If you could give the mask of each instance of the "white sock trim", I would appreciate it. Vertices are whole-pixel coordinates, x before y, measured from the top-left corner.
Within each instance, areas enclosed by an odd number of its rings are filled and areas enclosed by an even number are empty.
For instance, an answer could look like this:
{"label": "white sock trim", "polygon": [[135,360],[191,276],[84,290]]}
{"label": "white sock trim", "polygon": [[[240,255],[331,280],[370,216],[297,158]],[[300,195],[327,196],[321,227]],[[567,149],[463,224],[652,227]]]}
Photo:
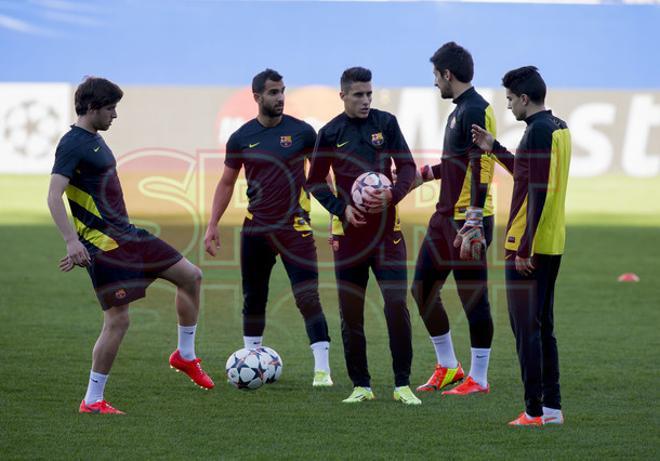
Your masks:
{"label": "white sock trim", "polygon": [[104,388],[106,384],[109,375],[98,373],[90,370],[90,375],[89,379],[88,386],[84,399],[86,404],[89,405],[95,403],[104,399]]}
{"label": "white sock trim", "polygon": [[263,337],[264,336],[243,336],[244,344],[244,348],[249,349],[256,349],[260,347],[262,347]]}
{"label": "white sock trim", "polygon": [[451,337],[451,331],[450,331],[443,335],[429,337],[435,349],[437,363],[444,367],[451,368],[456,368],[458,365],[458,361],[455,354]]}
{"label": "white sock trim", "polygon": [[178,325],[178,349],[182,357],[186,360],[192,360],[196,358],[195,351],[195,338],[197,325],[188,326],[184,326]]}
{"label": "white sock trim", "polygon": [[315,363],[314,368],[315,371],[319,371],[330,372],[329,361],[329,351],[330,343],[327,341],[320,341],[310,345],[314,358]]}
{"label": "white sock trim", "polygon": [[489,361],[491,350],[490,348],[471,348],[471,365],[469,375],[480,385],[486,387],[488,384],[488,376],[487,378]]}

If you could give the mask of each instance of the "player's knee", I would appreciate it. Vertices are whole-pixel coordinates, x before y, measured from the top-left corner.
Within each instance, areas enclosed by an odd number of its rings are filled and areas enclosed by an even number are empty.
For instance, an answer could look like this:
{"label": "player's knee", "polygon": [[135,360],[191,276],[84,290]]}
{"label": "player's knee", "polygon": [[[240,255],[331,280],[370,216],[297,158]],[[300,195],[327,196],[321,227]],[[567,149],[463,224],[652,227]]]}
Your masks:
{"label": "player's knee", "polygon": [[412,296],[418,307],[420,311],[420,313],[423,309],[424,304],[425,300],[424,300],[422,287],[420,283],[413,283],[411,289],[410,289]]}
{"label": "player's knee", "polygon": [[315,316],[322,312],[319,296],[315,291],[310,290],[296,293],[296,304],[304,318],[310,318]]}
{"label": "player's knee", "polygon": [[187,269],[182,281],[179,287],[190,293],[196,292],[200,289],[203,275],[201,269],[195,265],[191,263]]}
{"label": "player's knee", "polygon": [[111,331],[116,334],[124,334],[128,329],[130,325],[130,319],[127,311],[111,316],[113,317],[106,318],[105,323],[105,327]]}
{"label": "player's knee", "polygon": [[400,313],[407,310],[407,305],[405,297],[401,296],[391,297],[385,301],[385,314],[395,314]]}
{"label": "player's knee", "polygon": [[193,264],[191,264],[191,268],[190,269],[188,278],[189,282],[192,286],[199,287],[201,284],[203,276],[202,270],[197,266]]}

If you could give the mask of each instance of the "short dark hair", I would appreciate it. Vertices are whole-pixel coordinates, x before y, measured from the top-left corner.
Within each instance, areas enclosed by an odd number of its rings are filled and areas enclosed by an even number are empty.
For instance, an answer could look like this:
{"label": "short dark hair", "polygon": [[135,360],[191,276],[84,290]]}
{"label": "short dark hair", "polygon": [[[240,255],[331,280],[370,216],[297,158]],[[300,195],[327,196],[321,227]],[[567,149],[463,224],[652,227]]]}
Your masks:
{"label": "short dark hair", "polygon": [[471,54],[464,48],[454,42],[448,42],[441,46],[433,55],[430,59],[436,69],[441,72],[448,69],[458,80],[464,83],[468,83],[472,81],[474,74],[474,63]]}
{"label": "short dark hair", "polygon": [[348,91],[351,84],[355,82],[371,82],[372,78],[372,74],[370,70],[362,67],[352,67],[347,69],[343,72],[341,76],[340,81],[341,90],[344,92]]}
{"label": "short dark hair", "polygon": [[252,92],[260,94],[265,90],[266,81],[270,80],[274,82],[278,82],[282,81],[283,77],[276,71],[272,69],[268,68],[254,76],[252,82]]}
{"label": "short dark hair", "polygon": [[535,66],[525,66],[507,72],[502,79],[502,85],[517,96],[520,96],[525,93],[533,103],[540,104],[544,103],[546,92],[546,84]]}
{"label": "short dark hair", "polygon": [[118,103],[123,96],[123,92],[118,85],[104,78],[87,76],[77,88],[74,98],[76,114],[80,116],[85,115],[89,109],[99,109],[105,106]]}

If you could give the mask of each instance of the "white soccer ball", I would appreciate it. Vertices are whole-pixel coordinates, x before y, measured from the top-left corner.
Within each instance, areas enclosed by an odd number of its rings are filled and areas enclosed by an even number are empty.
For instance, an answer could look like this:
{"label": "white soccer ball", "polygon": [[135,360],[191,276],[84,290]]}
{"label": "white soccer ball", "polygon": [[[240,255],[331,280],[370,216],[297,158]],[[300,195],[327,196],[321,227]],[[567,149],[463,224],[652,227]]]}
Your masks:
{"label": "white soccer ball", "polygon": [[226,371],[229,382],[239,389],[252,390],[257,389],[263,385],[266,381],[266,370],[268,363],[268,357],[255,349],[248,349],[242,348],[231,354],[226,363]]}
{"label": "white soccer ball", "polygon": [[278,353],[273,349],[269,347],[263,347],[257,349],[264,357],[265,355],[266,365],[265,375],[266,377],[266,384],[275,383],[280,377],[282,372],[283,364],[282,360]]}
{"label": "white soccer ball", "polygon": [[363,212],[370,213],[376,213],[376,211],[370,211],[369,207],[364,203],[364,199],[367,195],[368,192],[372,192],[378,190],[390,189],[392,185],[391,181],[384,174],[375,172],[367,172],[360,175],[353,183],[351,191],[351,196],[354,204],[357,209]]}

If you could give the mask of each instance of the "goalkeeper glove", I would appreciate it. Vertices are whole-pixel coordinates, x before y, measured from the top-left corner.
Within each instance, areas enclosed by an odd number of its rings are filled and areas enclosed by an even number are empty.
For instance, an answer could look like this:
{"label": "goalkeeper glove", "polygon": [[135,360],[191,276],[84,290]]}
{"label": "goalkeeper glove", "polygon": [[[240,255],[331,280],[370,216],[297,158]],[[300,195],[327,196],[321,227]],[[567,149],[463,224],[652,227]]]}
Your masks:
{"label": "goalkeeper glove", "polygon": [[483,219],[483,208],[469,207],[466,213],[466,222],[455,238],[454,243],[455,248],[460,248],[460,258],[464,260],[480,260],[482,253],[482,247],[484,252],[486,248],[486,241],[484,236]]}

